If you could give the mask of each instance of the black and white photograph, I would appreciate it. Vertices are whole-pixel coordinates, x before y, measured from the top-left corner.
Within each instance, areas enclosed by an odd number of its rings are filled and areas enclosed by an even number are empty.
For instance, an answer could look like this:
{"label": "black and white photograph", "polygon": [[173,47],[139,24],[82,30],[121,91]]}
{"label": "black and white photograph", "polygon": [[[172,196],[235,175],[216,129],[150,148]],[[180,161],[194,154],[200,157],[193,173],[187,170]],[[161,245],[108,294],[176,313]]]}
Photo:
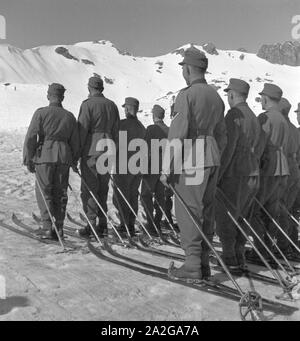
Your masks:
{"label": "black and white photograph", "polygon": [[92,326],[97,336],[122,336],[130,339],[140,336],[201,336],[202,322],[281,321],[300,321],[300,0],[0,0],[0,322],[16,322],[67,321],[96,322]]}

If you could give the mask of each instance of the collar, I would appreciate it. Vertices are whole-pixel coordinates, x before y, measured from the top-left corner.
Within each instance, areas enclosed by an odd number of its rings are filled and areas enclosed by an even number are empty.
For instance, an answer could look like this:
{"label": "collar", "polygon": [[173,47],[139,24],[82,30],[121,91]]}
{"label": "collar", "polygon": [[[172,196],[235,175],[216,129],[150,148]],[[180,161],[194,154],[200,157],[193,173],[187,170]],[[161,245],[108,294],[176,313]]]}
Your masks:
{"label": "collar", "polygon": [[245,102],[241,102],[237,104],[232,108],[236,108],[248,106],[249,105]]}
{"label": "collar", "polygon": [[62,107],[62,104],[60,103],[49,103],[49,106]]}
{"label": "collar", "polygon": [[96,93],[92,95],[89,95],[89,98],[98,97],[104,97],[103,93]]}
{"label": "collar", "polygon": [[194,85],[195,84],[207,84],[207,81],[203,78],[199,79],[197,79],[192,82],[191,82],[190,86]]}

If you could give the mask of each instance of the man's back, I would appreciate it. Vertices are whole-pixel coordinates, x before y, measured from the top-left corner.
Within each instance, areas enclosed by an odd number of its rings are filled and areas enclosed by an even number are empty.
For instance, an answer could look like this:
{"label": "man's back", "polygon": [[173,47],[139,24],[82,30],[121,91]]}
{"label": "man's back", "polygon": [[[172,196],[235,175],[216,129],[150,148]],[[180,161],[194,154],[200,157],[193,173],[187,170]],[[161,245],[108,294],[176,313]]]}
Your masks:
{"label": "man's back", "polygon": [[104,97],[103,94],[94,94],[82,103],[78,119],[78,124],[80,140],[81,156],[88,156],[97,155],[96,146],[98,142],[101,138],[110,138],[116,141],[118,137],[119,123],[120,121],[118,109],[114,102]]}
{"label": "man's back", "polygon": [[[78,134],[76,120],[72,113],[66,110],[60,104],[51,104],[47,107],[38,109],[35,113],[30,124],[26,137],[24,147],[24,159],[28,158],[32,159],[34,156],[34,163],[49,163],[53,162],[70,164],[77,159],[79,147]],[[37,135],[39,139],[37,142]]]}
{"label": "man's back", "polygon": [[259,159],[255,152],[258,145],[261,132],[261,128],[257,118],[246,102],[242,102],[230,109],[225,117],[225,119],[227,130],[228,142],[223,154],[221,162],[221,174],[225,177],[258,175],[259,169]]}
{"label": "man's back", "polygon": [[220,156],[226,144],[226,129],[224,119],[224,104],[217,91],[207,84],[206,81],[199,80],[194,82],[188,87],[182,90],[177,96],[175,106],[175,112],[176,114],[171,124],[168,137],[170,141],[172,138],[191,139],[206,137],[205,150],[205,167],[218,166],[220,163]]}
{"label": "man's back", "polygon": [[289,172],[287,160],[289,131],[289,126],[286,120],[283,116],[280,111],[273,107],[267,111],[259,115],[258,119],[262,126],[265,143],[265,146],[261,161],[261,175],[268,176],[272,176],[289,175]]}

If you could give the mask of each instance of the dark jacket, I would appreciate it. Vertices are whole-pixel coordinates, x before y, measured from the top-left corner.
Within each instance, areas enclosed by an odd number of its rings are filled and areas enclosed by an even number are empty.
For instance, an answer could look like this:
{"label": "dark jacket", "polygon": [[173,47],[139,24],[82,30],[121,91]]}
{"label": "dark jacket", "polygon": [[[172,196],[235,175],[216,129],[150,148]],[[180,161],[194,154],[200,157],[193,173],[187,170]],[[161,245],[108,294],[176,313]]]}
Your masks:
{"label": "dark jacket", "polygon": [[153,162],[152,166],[154,167],[153,169],[157,170],[157,174],[159,174],[161,170],[162,166],[162,157],[164,148],[163,147],[159,149],[159,151],[158,155],[152,155],[151,152],[151,142],[152,140],[156,140],[162,142],[163,139],[167,140],[169,128],[163,121],[156,121],[153,125],[149,125],[146,130],[145,139],[148,145],[149,165],[149,173],[151,170],[151,161]]}
{"label": "dark jacket", "polygon": [[[121,138],[119,139],[117,151],[117,174],[119,171],[119,159],[125,160],[125,158],[129,162],[131,157],[136,154],[139,150],[127,150],[130,146],[130,142],[134,139],[140,139],[145,140],[146,129],[143,124],[139,121],[137,117],[129,116],[129,117],[120,121],[119,131]],[[128,135],[126,141],[121,135],[125,133]],[[147,158],[147,154],[142,156]],[[130,173],[132,172],[127,171]]]}
{"label": "dark jacket", "polygon": [[258,145],[261,132],[261,127],[257,118],[246,102],[243,102],[230,109],[225,117],[225,121],[227,130],[227,144],[221,158],[220,177],[249,176],[259,175],[259,158],[255,152]]}
{"label": "dark jacket", "polygon": [[70,165],[78,159],[79,147],[79,141],[76,120],[73,114],[65,109],[60,105],[56,104],[51,104],[47,107],[41,108],[36,111],[33,116],[25,139],[23,151],[23,161],[26,166],[31,161],[37,164],[46,163],[53,163],[68,164]]}
{"label": "dark jacket", "polygon": [[289,135],[288,142],[287,155],[288,167],[289,165],[290,178],[294,179],[298,179],[300,178],[300,174],[298,165],[300,160],[300,134],[298,128],[295,127],[290,121],[288,117],[285,117],[288,123],[289,127]]}
{"label": "dark jacket", "polygon": [[288,149],[289,127],[288,123],[279,110],[275,106],[267,111],[259,115],[258,118],[262,128],[261,142],[260,150],[262,151],[262,155],[260,165],[260,176],[282,176],[289,175],[289,171],[287,159]]}
{"label": "dark jacket", "polygon": [[103,94],[98,94],[91,96],[81,104],[78,120],[78,125],[80,144],[80,156],[83,157],[95,156],[101,154],[96,150],[97,142],[103,138],[109,138],[116,142],[118,138],[118,134],[120,118],[118,109],[115,103],[109,99],[105,98]]}

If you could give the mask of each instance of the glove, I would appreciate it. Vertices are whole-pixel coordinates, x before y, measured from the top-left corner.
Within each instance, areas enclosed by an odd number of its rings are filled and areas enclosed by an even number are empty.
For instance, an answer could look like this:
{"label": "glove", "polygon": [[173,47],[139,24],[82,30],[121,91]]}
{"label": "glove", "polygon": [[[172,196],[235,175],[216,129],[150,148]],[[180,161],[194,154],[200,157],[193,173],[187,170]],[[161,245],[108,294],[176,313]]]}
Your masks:
{"label": "glove", "polygon": [[27,168],[30,173],[35,173],[35,164],[31,161],[27,164]]}
{"label": "glove", "polygon": [[169,177],[165,174],[161,174],[160,179],[160,180],[165,187],[169,188]]}

